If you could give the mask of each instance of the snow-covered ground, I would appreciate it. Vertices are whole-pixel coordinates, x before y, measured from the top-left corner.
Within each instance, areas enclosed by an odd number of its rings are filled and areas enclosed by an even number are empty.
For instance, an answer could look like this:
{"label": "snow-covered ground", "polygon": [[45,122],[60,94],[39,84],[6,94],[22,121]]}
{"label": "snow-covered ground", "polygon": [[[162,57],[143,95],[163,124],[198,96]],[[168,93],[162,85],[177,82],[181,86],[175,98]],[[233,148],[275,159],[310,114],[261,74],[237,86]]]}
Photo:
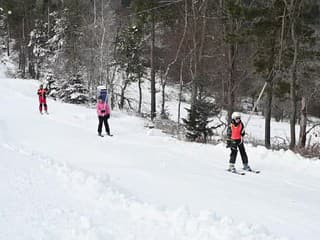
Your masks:
{"label": "snow-covered ground", "polygon": [[[317,224],[320,222],[320,161],[308,160],[296,155],[289,151],[269,151],[261,147],[246,146],[250,163],[254,168],[262,170],[261,174],[234,175],[226,171],[230,151],[221,144],[216,146],[182,142],[165,135],[158,130],[144,128],[145,123],[140,119],[118,111],[113,112],[110,121],[111,132],[116,136],[100,138],[96,135],[97,121],[95,110],[84,107],[56,102],[50,99],[48,101],[50,115],[40,115],[38,111],[38,100],[36,94],[38,83],[32,80],[9,79],[0,71],[0,240],[43,239],[88,240],[150,240],[154,239],[195,240],[226,240],[243,239],[247,240],[302,239],[315,240],[319,238],[320,230]],[[256,119],[252,119],[252,133],[262,134],[263,130]],[[240,158],[236,166],[241,167]]]}

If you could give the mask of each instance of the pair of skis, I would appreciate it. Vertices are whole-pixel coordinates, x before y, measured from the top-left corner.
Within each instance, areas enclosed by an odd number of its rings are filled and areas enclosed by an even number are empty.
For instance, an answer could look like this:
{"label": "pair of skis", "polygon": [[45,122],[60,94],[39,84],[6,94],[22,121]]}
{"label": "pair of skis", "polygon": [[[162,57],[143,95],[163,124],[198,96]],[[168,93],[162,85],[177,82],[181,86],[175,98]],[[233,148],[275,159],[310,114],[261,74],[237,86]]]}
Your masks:
{"label": "pair of skis", "polygon": [[255,174],[259,174],[261,172],[258,170],[252,170],[254,169],[247,170],[237,171],[239,170],[232,171],[229,169],[226,170],[228,171],[235,174],[241,175],[245,175],[247,171],[248,172],[255,173]]}

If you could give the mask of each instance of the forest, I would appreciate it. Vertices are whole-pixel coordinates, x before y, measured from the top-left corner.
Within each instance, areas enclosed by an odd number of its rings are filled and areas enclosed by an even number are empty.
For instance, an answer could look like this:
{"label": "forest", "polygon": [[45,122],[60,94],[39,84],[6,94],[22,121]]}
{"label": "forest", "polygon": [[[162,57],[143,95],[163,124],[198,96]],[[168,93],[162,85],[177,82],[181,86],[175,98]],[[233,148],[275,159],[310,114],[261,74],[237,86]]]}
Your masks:
{"label": "forest", "polygon": [[[320,8],[318,0],[126,0],[0,0],[0,27],[1,49],[19,65],[15,77],[37,79],[48,82],[51,97],[70,103],[82,104],[96,101],[96,87],[102,85],[107,86],[111,108],[127,109],[152,119],[166,119],[166,87],[172,85],[180,86],[179,102],[183,101],[182,93],[187,91],[190,95],[188,118],[182,120],[188,131],[187,137],[194,142],[202,135],[205,141],[211,130],[208,126],[210,117],[218,114],[222,109],[226,111],[228,120],[234,111],[261,111],[265,118],[265,146],[271,149],[270,134],[270,125],[272,117],[278,121],[285,119],[290,120],[290,141],[288,149],[306,151],[307,134],[315,127],[320,125],[319,121],[311,119],[320,118],[320,37]],[[141,110],[142,87],[147,82],[151,96],[149,112],[145,113]],[[138,105],[132,107],[126,91],[132,83],[137,84]],[[157,107],[156,92],[161,92],[161,108]],[[299,138],[297,143],[295,125],[300,124]],[[250,109],[244,109],[243,102],[249,103]],[[261,101],[256,105],[260,93],[262,96]]]}

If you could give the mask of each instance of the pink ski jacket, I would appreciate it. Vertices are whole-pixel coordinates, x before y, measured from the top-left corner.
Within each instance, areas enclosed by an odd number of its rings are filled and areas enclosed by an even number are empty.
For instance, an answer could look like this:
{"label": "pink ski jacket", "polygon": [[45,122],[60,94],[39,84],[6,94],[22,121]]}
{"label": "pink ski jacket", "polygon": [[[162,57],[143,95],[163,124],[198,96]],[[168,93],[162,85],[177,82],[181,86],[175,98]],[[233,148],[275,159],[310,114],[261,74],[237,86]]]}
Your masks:
{"label": "pink ski jacket", "polygon": [[98,116],[103,116],[110,115],[110,108],[108,104],[109,103],[107,103],[100,101],[99,101],[96,106],[96,108]]}

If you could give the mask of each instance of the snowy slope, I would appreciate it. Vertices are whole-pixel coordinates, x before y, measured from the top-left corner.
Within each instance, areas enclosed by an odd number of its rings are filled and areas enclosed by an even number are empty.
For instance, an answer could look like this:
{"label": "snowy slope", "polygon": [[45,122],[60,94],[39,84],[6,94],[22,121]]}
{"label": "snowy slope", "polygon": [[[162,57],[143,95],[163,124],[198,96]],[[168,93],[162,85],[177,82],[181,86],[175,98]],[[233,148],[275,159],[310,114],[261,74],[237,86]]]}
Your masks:
{"label": "snowy slope", "polygon": [[[56,102],[49,99],[48,103],[50,115],[39,115],[36,92],[38,85],[34,80],[7,79],[1,72],[0,81],[0,161],[0,239],[120,239],[180,239],[191,240],[222,239],[226,240],[237,239],[318,239],[320,231],[317,225],[320,220],[320,174],[320,162],[304,159],[290,152],[276,152],[268,151],[261,147],[246,146],[252,167],[263,170],[261,174],[234,175],[225,171],[227,165],[229,152],[222,144],[217,146],[180,142],[163,134],[155,129],[145,129],[143,120],[118,112],[113,112],[110,121],[110,127],[114,137],[99,138],[96,133],[97,121],[94,109]],[[238,167],[242,166],[238,158]]]}

